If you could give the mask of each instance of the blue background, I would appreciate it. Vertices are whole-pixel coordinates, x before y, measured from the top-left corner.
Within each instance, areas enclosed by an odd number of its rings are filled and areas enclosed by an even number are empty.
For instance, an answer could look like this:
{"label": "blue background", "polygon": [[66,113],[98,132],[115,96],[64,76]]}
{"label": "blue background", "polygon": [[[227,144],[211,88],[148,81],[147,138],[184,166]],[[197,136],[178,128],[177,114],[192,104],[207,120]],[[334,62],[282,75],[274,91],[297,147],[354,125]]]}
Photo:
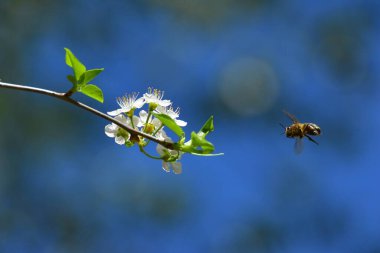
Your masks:
{"label": "blue background", "polygon": [[[208,137],[225,156],[208,158],[186,155],[182,158],[183,175],[165,174],[159,161],[147,158],[137,150],[120,147],[104,134],[105,120],[55,99],[36,94],[0,89],[0,252],[334,252],[371,253],[380,252],[380,161],[379,156],[380,46],[380,7],[377,0],[333,0],[329,1],[273,0],[156,0],[102,1],[0,0],[0,77],[2,81],[34,86],[63,92],[71,88],[65,77],[71,71],[64,63],[64,47],[70,48],[89,68],[104,67],[105,71],[95,81],[105,92],[105,103],[101,104],[76,93],[75,98],[104,112],[117,109],[115,97],[134,91],[144,93],[149,85],[164,90],[165,97],[181,108],[181,119],[189,122],[186,131],[198,130],[210,115],[214,115],[216,130]],[[285,138],[278,123],[290,124],[282,109],[295,114],[301,121],[318,123],[322,129],[323,135],[315,138],[321,145],[305,141],[302,155],[294,155],[293,140]]]}

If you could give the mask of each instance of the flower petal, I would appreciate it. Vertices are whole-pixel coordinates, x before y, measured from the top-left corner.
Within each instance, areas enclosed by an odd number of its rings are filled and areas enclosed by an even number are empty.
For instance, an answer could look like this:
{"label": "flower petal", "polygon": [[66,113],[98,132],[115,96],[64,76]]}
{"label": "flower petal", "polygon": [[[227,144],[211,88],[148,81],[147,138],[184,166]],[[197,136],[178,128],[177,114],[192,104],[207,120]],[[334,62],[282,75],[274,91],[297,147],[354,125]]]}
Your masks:
{"label": "flower petal", "polygon": [[141,110],[139,113],[140,120],[145,124],[145,123],[147,119],[148,114],[145,110]]}
{"label": "flower petal", "polygon": [[182,164],[179,162],[173,162],[171,163],[174,173],[177,174],[181,174],[182,172]]}
{"label": "flower petal", "polygon": [[166,111],[166,107],[161,107],[163,106],[158,105],[155,110],[155,112],[160,113],[164,113],[165,115]]}
{"label": "flower petal", "polygon": [[171,101],[169,100],[159,100],[161,101],[157,101],[157,103],[158,105],[166,107],[167,106],[171,105]]}
{"label": "flower petal", "polygon": [[162,124],[162,123],[159,119],[155,118],[151,121],[151,125],[152,124],[156,127],[154,128],[159,128]]}
{"label": "flower petal", "polygon": [[115,138],[115,142],[120,145],[124,145],[125,144],[125,140],[124,137],[120,136],[118,136]]}
{"label": "flower petal", "polygon": [[135,101],[133,105],[135,108],[140,108],[145,104],[145,100],[144,97],[141,97]]}
{"label": "flower petal", "polygon": [[132,118],[133,122],[133,125],[136,127],[142,127],[143,125],[143,124],[140,119],[140,118],[135,115],[134,114]]}
{"label": "flower petal", "polygon": [[109,124],[105,126],[105,134],[109,137],[113,137],[111,138],[115,137],[116,131],[117,133],[117,129],[118,127],[114,124]]}
{"label": "flower petal", "polygon": [[165,129],[161,129],[156,135],[157,138],[163,140],[167,141],[168,142],[172,142],[172,139],[168,136],[164,130]]}
{"label": "flower petal", "polygon": [[187,122],[180,120],[175,120],[175,121],[177,125],[182,127],[187,125]]}
{"label": "flower petal", "polygon": [[166,172],[170,172],[170,163],[163,161],[162,163],[162,167]]}
{"label": "flower petal", "polygon": [[156,150],[159,155],[160,153],[160,156],[163,156],[165,154],[164,151],[165,148],[161,145],[158,144],[156,147]]}
{"label": "flower petal", "polygon": [[121,114],[118,115],[114,118],[121,123],[126,124],[127,124],[127,118],[125,117]]}
{"label": "flower petal", "polygon": [[110,112],[107,112],[108,115],[112,116],[116,116],[124,112],[123,111],[122,109],[118,109]]}

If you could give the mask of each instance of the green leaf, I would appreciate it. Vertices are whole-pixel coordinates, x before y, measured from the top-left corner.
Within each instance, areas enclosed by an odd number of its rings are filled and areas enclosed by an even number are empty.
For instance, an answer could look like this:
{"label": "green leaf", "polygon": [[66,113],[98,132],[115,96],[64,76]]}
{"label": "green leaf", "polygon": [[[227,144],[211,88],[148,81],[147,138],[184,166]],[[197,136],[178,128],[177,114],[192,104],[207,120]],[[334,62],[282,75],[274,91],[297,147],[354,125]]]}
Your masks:
{"label": "green leaf", "polygon": [[177,124],[172,118],[165,114],[159,114],[153,113],[153,115],[157,118],[166,126],[170,129],[177,135],[180,137],[184,135],[184,132],[181,127],[177,125]]}
{"label": "green leaf", "polygon": [[[214,146],[211,142],[207,141],[203,135],[200,135],[194,132],[192,132],[191,135],[191,145],[194,151],[195,150],[199,150],[197,151],[203,150],[202,154],[208,154],[213,152],[215,148],[214,147]],[[199,149],[200,147],[200,150]]]}
{"label": "green leaf", "polygon": [[81,87],[86,85],[85,81],[84,83],[84,77],[85,79],[84,73],[80,76],[79,80],[77,80],[78,87]]}
{"label": "green leaf", "polygon": [[197,134],[194,130],[191,134],[191,139],[185,143],[183,143],[183,139],[181,139],[182,143],[179,143],[181,152],[185,152],[190,153],[194,155],[205,156],[217,156],[224,155],[224,153],[212,154],[215,148],[213,144],[207,140],[206,139],[206,135],[212,131],[214,130],[213,120],[213,116],[211,116],[206,122]]}
{"label": "green leaf", "polygon": [[64,48],[66,52],[66,56],[65,59],[67,65],[73,69],[75,78],[78,82],[83,73],[86,71],[86,67],[82,64],[68,48]]}
{"label": "green leaf", "polygon": [[74,86],[76,85],[76,81],[74,76],[70,75],[68,75],[67,78]]}
{"label": "green leaf", "polygon": [[209,154],[213,152],[214,150],[214,145],[210,142],[206,140],[204,134],[202,133],[198,133],[198,134],[193,131],[191,134],[191,139],[185,143],[185,144],[180,147],[180,150],[184,152],[192,153],[200,155]]}
{"label": "green leaf", "polygon": [[105,69],[103,68],[99,69],[93,69],[85,71],[82,75],[84,79],[83,78],[83,83],[86,84],[90,82],[91,81]]}
{"label": "green leaf", "polygon": [[198,133],[199,134],[203,133],[204,137],[205,136],[209,133],[213,131],[214,131],[213,116],[210,116],[210,117],[205,123],[201,129]]}
{"label": "green leaf", "polygon": [[65,58],[65,62],[71,69],[72,67],[72,65],[71,60],[69,55],[73,53],[69,50],[71,49],[65,48],[63,49],[66,51]]}
{"label": "green leaf", "polygon": [[89,84],[90,85],[86,85],[82,87],[81,87],[79,91],[84,94],[102,103],[103,103],[104,99],[103,94],[101,89],[95,85]]}

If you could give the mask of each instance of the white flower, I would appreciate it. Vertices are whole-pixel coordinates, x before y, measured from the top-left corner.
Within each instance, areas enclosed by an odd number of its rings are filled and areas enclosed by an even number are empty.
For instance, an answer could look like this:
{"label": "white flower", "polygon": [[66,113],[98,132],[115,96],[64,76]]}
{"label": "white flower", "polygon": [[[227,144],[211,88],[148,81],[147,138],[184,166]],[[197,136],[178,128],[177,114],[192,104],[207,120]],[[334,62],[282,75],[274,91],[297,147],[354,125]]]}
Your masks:
{"label": "white flower", "polygon": [[148,92],[143,95],[143,99],[144,98],[146,103],[153,104],[157,106],[167,106],[171,105],[171,101],[169,100],[162,100],[164,93],[157,89],[148,88]]}
{"label": "white flower", "polygon": [[[120,145],[124,145],[126,141],[128,141],[130,137],[130,134],[125,130],[121,128],[117,125],[114,123],[112,123],[105,126],[105,133],[108,137],[115,138],[115,142]],[[121,114],[115,117],[115,119],[119,121],[119,122],[132,127],[131,121],[130,119],[125,117]],[[138,123],[140,119],[136,116],[133,116],[133,120],[135,127]]]}
{"label": "white flower", "polygon": [[182,164],[179,162],[167,162],[163,161],[162,163],[162,167],[166,172],[170,172],[170,168],[172,168],[173,172],[176,174],[181,174],[182,172]]}
{"label": "white flower", "polygon": [[168,107],[159,106],[156,108],[156,112],[159,113],[165,114],[167,115],[175,121],[177,125],[182,127],[187,125],[187,122],[186,122],[182,120],[177,119],[179,116],[180,111],[178,107],[175,111],[172,106]]}
{"label": "white flower", "polygon": [[[140,127],[144,127],[146,131],[148,127],[152,129],[147,133],[152,133],[156,130],[160,128],[162,124],[161,121],[156,118],[155,118],[152,116],[148,119],[148,114],[145,110],[141,110],[139,113],[139,121],[137,126]],[[147,123],[147,120],[149,121]],[[162,129],[159,131],[160,132]]]}
{"label": "white flower", "polygon": [[117,98],[117,102],[121,108],[107,113],[110,114],[108,115],[115,116],[123,113],[127,113],[134,109],[139,108],[141,108],[145,103],[144,97],[141,97],[137,99],[136,100],[138,93],[131,93],[133,94],[126,95],[122,97]]}
{"label": "white flower", "polygon": [[[180,162],[176,161],[172,162],[168,162],[164,160],[162,162],[162,167],[166,172],[170,172],[171,168],[175,174],[181,174],[182,172],[182,165]],[[179,151],[171,150],[166,149],[166,148],[161,145],[157,145],[156,149],[159,154],[165,159],[165,158],[169,158],[171,156],[177,156]],[[181,151],[180,153],[177,160],[179,160],[181,155]]]}
{"label": "white flower", "polygon": [[155,137],[160,140],[164,140],[168,142],[172,142],[170,138],[169,138],[164,130],[165,129],[161,129],[156,133]]}

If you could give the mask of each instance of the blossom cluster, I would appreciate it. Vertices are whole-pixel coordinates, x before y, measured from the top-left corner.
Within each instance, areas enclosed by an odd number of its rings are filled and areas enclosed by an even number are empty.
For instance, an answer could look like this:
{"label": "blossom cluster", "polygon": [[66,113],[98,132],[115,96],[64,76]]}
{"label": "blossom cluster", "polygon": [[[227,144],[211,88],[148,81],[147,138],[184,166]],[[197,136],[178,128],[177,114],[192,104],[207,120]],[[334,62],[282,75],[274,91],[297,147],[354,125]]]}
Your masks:
{"label": "blossom cluster", "polygon": [[[117,98],[117,102],[120,108],[107,113],[121,123],[141,132],[151,135],[157,139],[172,143],[171,139],[166,133],[164,129],[164,125],[154,114],[168,115],[178,126],[182,127],[187,125],[187,122],[178,119],[179,115],[179,108],[174,109],[170,100],[163,100],[164,92],[149,87],[147,94],[146,92],[142,97],[138,97],[138,93],[125,94],[125,96]],[[138,144],[144,153],[143,149],[149,142],[144,141],[141,137],[134,138],[124,129],[113,123],[112,123],[105,126],[105,134],[109,137],[114,138],[116,143],[120,145],[132,146],[136,143]],[[172,169],[174,173],[179,174],[182,172],[182,165],[178,161],[183,153],[175,150],[170,150],[158,144],[156,149],[162,160],[162,166],[165,171],[168,172]],[[141,109],[144,105],[148,105],[148,111]],[[135,113],[136,109],[140,109],[139,113]]]}

